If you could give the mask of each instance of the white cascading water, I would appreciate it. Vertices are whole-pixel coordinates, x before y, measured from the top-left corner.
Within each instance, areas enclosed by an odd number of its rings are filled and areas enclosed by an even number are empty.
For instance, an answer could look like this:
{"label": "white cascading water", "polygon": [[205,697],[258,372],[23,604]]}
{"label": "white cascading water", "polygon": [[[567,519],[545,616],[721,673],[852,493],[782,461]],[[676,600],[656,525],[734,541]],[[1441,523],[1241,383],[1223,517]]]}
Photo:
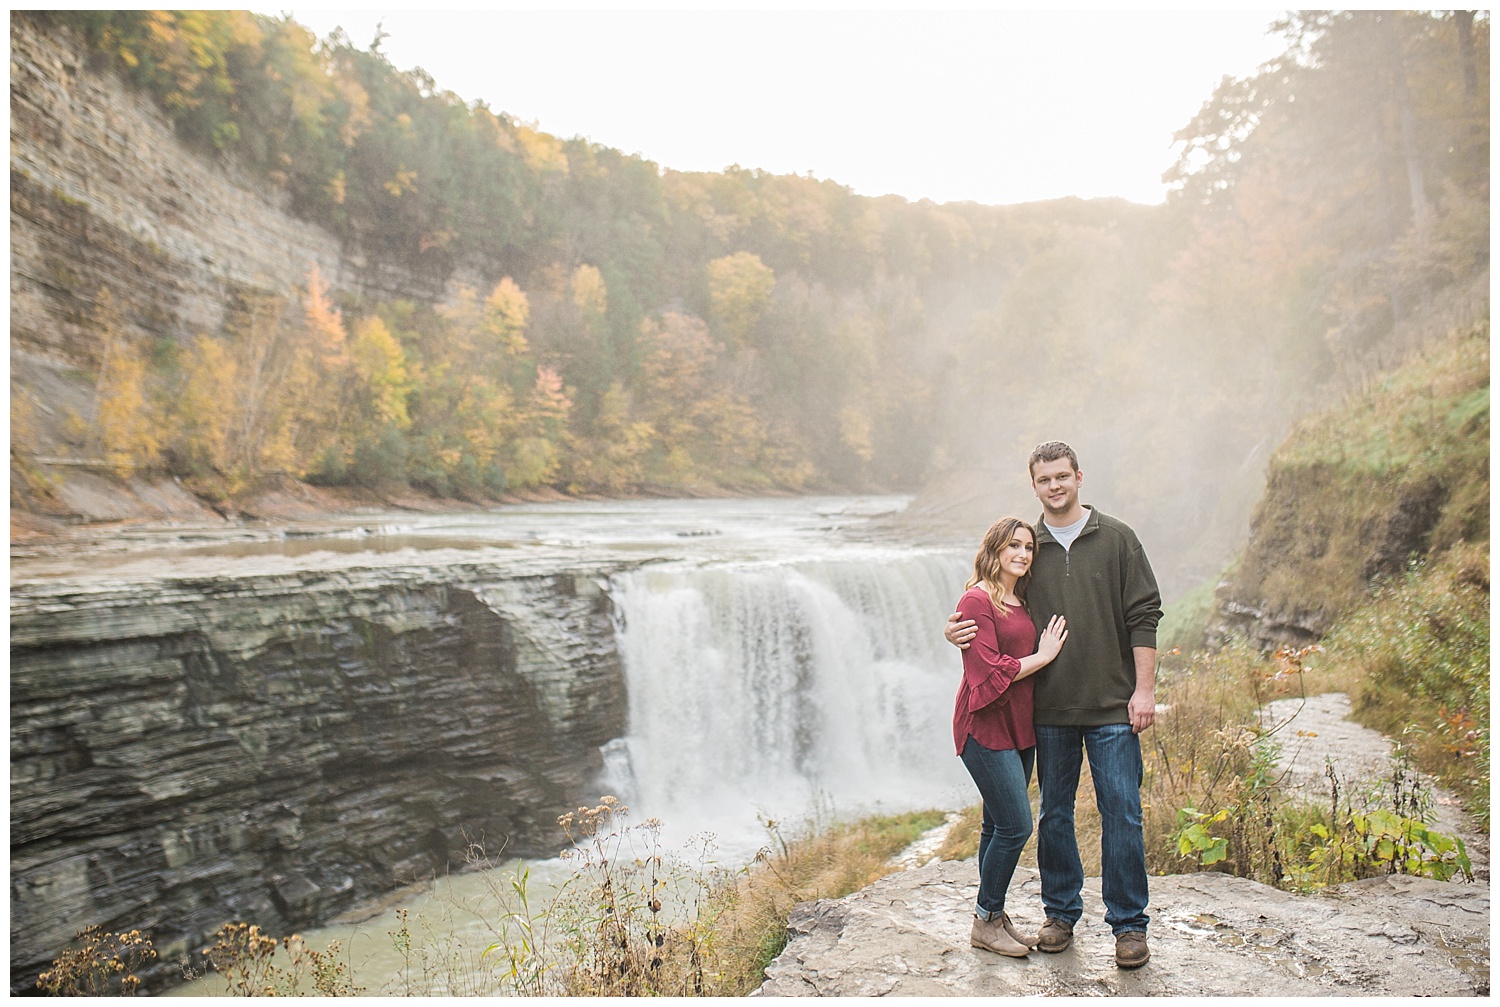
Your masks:
{"label": "white cascading water", "polygon": [[659,816],[672,834],[713,830],[724,848],[753,848],[766,838],[756,816],[796,821],[818,804],[823,812],[894,811],[972,803],[972,787],[951,745],[951,715],[961,664],[959,653],[942,639],[942,626],[962,591],[968,563],[952,553],[875,552],[811,561],[779,561],[697,566],[678,563],[649,566],[616,577],[611,585],[629,691],[629,735],[605,748],[607,781],[633,805],[633,817]]}

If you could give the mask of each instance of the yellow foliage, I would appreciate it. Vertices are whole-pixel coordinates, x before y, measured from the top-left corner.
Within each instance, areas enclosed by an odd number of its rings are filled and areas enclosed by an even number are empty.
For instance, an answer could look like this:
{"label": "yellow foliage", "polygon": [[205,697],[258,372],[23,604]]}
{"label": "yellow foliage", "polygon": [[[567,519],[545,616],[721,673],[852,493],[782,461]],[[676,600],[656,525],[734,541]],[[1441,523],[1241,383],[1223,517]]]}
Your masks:
{"label": "yellow foliage", "polygon": [[484,302],[484,329],[507,354],[516,355],[527,352],[528,346],[524,333],[529,321],[529,303],[526,295],[510,277],[505,277],[496,286]]}
{"label": "yellow foliage", "polygon": [[607,295],[606,286],[600,271],[592,265],[582,264],[573,272],[569,285],[571,298],[573,302],[588,319],[602,317],[607,310]]}
{"label": "yellow foliage", "polygon": [[556,443],[543,437],[522,437],[512,443],[509,451],[511,462],[506,471],[508,485],[523,487],[539,485],[549,480],[556,472],[560,463],[560,452]]}
{"label": "yellow foliage", "polygon": [[107,290],[100,290],[94,313],[94,327],[100,339],[102,357],[95,392],[92,438],[108,463],[118,474],[127,475],[157,462],[160,448],[160,425],[153,402],[147,394],[148,363],[140,347],[126,336],[112,294]]}
{"label": "yellow foliage", "polygon": [[343,365],[347,360],[345,350],[346,334],[341,314],[333,305],[329,296],[329,287],[322,277],[315,264],[309,271],[307,282],[307,294],[304,308],[307,331],[324,367],[332,369]]}
{"label": "yellow foliage", "polygon": [[396,171],[390,179],[383,183],[384,189],[392,196],[398,198],[408,191],[414,188],[418,175],[416,171],[407,169],[403,167]]}
{"label": "yellow foliage", "polygon": [[128,474],[154,463],[158,458],[160,442],[152,404],[146,394],[147,362],[136,348],[127,345],[119,348],[112,356],[107,370],[101,377],[102,393],[98,401],[96,419],[106,460],[119,473]]}
{"label": "yellow foliage", "polygon": [[447,345],[438,349],[438,355],[460,364],[462,368],[509,378],[510,367],[503,358],[520,356],[530,350],[525,334],[530,312],[527,294],[509,277],[504,277],[493,289],[481,305],[473,288],[460,287],[451,303],[438,309],[449,324]]}
{"label": "yellow foliage", "polygon": [[767,307],[776,282],[774,271],[752,253],[742,251],[711,261],[708,265],[711,319],[726,332],[735,346],[747,346],[751,331]]}
{"label": "yellow foliage", "polygon": [[619,381],[614,381],[602,396],[595,421],[596,437],[576,443],[567,464],[573,489],[591,488],[617,492],[638,486],[644,479],[643,462],[655,438],[655,430],[649,422],[632,418],[631,396]]}
{"label": "yellow foliage", "polygon": [[520,144],[523,158],[529,169],[540,174],[555,172],[567,173],[568,169],[568,160],[561,142],[557,138],[526,125],[516,124],[515,134]]}
{"label": "yellow foliage", "polygon": [[701,318],[668,312],[658,322],[648,319],[641,327],[641,408],[655,436],[652,479],[666,483],[706,480],[729,474],[743,479],[757,464],[766,439],[765,427],[749,398],[723,368],[724,347],[713,339]]}
{"label": "yellow foliage", "polygon": [[196,477],[208,479],[207,491],[234,493],[256,475],[272,470],[294,470],[297,457],[295,438],[301,416],[291,405],[308,397],[307,390],[316,384],[294,372],[295,345],[283,315],[284,301],[267,297],[253,300],[231,318],[227,339],[217,340],[200,335],[183,352],[180,364],[181,380],[165,406],[170,415],[174,454],[190,463]]}
{"label": "yellow foliage", "polygon": [[402,347],[379,317],[370,317],[356,323],[350,349],[354,369],[361,383],[361,396],[373,418],[380,423],[404,429],[410,425],[406,401],[412,387]]}
{"label": "yellow foliage", "polygon": [[184,380],[175,402],[175,426],[179,435],[191,446],[186,453],[194,455],[212,471],[227,475],[231,468],[230,447],[232,425],[240,412],[235,407],[240,397],[236,362],[218,341],[199,334],[185,353],[182,367]]}
{"label": "yellow foliage", "polygon": [[455,426],[468,449],[466,453],[482,468],[489,465],[497,455],[506,437],[511,418],[512,399],[507,389],[481,377],[469,382],[458,404],[455,417]]}

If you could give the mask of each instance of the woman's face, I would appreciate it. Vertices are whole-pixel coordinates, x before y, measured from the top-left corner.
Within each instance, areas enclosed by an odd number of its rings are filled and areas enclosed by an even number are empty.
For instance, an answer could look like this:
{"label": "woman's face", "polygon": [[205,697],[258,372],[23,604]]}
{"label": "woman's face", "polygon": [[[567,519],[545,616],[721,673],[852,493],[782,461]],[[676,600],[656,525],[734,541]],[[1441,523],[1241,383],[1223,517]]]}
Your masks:
{"label": "woman's face", "polygon": [[1018,580],[1028,572],[1034,556],[1035,546],[1032,534],[1028,529],[1018,526],[1015,530],[1010,541],[1002,546],[1000,554],[1000,567],[1002,571],[1013,576]]}

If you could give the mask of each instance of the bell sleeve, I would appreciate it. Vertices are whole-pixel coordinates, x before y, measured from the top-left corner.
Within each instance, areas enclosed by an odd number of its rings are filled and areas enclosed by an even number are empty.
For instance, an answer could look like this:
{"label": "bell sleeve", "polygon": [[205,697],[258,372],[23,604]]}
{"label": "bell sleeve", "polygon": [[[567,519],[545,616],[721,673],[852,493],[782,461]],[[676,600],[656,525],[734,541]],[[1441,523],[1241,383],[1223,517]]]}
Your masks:
{"label": "bell sleeve", "polygon": [[1000,699],[1020,671],[1020,661],[1015,657],[1001,653],[999,648],[995,606],[987,598],[965,595],[959,602],[958,611],[963,617],[975,621],[977,634],[963,654],[964,677],[967,688],[967,711],[972,714]]}

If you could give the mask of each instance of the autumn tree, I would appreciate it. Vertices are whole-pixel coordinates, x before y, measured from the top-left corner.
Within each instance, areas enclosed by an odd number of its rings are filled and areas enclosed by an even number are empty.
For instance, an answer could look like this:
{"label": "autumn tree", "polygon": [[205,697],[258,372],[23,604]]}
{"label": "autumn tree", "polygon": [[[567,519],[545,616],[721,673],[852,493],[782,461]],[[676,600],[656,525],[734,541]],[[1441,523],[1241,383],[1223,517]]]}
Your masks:
{"label": "autumn tree", "polygon": [[[1415,11],[1293,12],[1278,26],[1289,43],[1286,53],[1249,78],[1225,81],[1195,119],[1177,135],[1184,151],[1168,178],[1194,213],[1205,242],[1242,241],[1242,264],[1269,274],[1257,285],[1270,298],[1292,295],[1281,307],[1305,319],[1321,311],[1329,349],[1343,363],[1377,352],[1435,289],[1473,271],[1488,225],[1477,225],[1478,204],[1487,198],[1488,178],[1469,126],[1480,102],[1464,82],[1480,71],[1463,44],[1458,19]],[[1293,295],[1286,276],[1298,276],[1305,290]],[[1488,22],[1466,21],[1472,32],[1488,33]],[[1293,326],[1288,334],[1303,337],[1303,326]]]}
{"label": "autumn tree", "polygon": [[763,264],[756,254],[741,251],[708,262],[710,306],[710,321],[726,336],[730,347],[741,348],[751,345],[751,333],[768,305],[776,282],[774,271]]}
{"label": "autumn tree", "polygon": [[647,473],[653,481],[671,486],[710,481],[716,471],[742,479],[752,479],[765,437],[763,423],[746,395],[731,381],[724,368],[725,348],[712,338],[705,323],[696,317],[669,312],[657,320],[649,319],[641,325],[642,367],[636,390],[636,402],[653,430],[653,449]]}
{"label": "autumn tree", "polygon": [[116,473],[127,475],[157,463],[160,447],[160,417],[149,386],[148,357],[139,341],[127,335],[113,294],[105,288],[99,292],[93,312],[93,324],[100,348],[100,362],[94,389],[93,412],[90,424],[90,443],[100,451],[104,459]]}

